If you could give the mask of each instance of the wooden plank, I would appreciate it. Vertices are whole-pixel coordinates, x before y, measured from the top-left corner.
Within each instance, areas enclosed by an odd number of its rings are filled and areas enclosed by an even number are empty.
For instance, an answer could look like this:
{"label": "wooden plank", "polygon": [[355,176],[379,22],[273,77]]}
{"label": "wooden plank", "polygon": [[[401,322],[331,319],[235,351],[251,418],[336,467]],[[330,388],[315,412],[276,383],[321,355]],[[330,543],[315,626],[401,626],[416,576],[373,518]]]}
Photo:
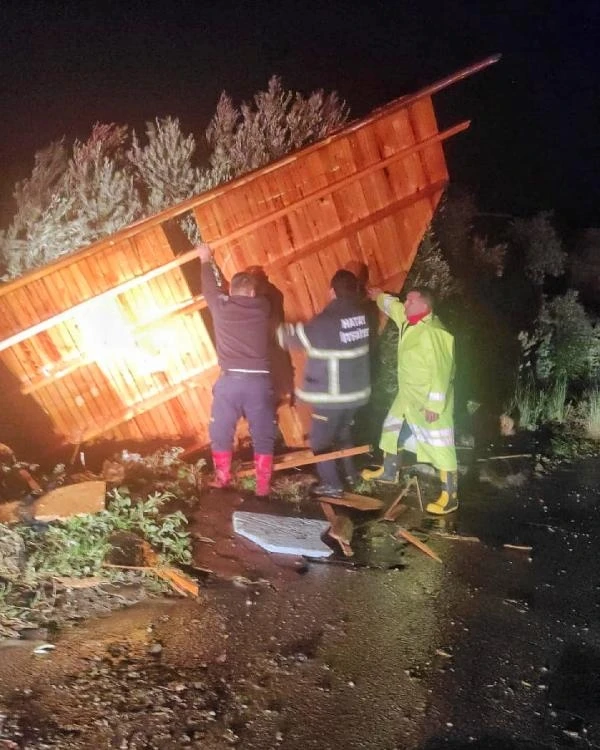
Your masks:
{"label": "wooden plank", "polygon": [[[293,458],[286,456],[284,460],[277,458],[273,465],[273,471],[278,471],[290,468],[317,463],[327,460],[331,460],[363,454],[371,451],[371,445],[364,445],[316,455],[311,451],[299,451],[297,457]],[[254,467],[247,466],[240,469],[235,475],[239,477],[250,476],[254,474]]]}
{"label": "wooden plank", "polygon": [[192,375],[189,380],[185,382],[164,390],[152,397],[144,400],[129,407],[115,418],[98,423],[82,432],[78,439],[80,443],[88,442],[128,421],[179,395],[187,389],[195,388],[199,386],[198,378],[203,379],[209,375],[210,369]]}
{"label": "wooden plank", "polygon": [[320,505],[327,520],[330,524],[330,527],[326,533],[339,543],[341,550],[346,557],[352,557],[354,553],[350,545],[354,529],[354,525],[349,517],[343,514],[336,513],[328,502],[321,502]]}
{"label": "wooden plank", "polygon": [[395,537],[404,539],[428,556],[440,563],[442,563],[442,559],[426,544],[405,529],[401,527],[396,533]]}
{"label": "wooden plank", "polygon": [[324,496],[319,496],[318,501],[352,508],[363,511],[380,510],[384,504],[382,500],[371,497],[348,492],[344,492],[343,498],[336,498]]}
{"label": "wooden plank", "polygon": [[[360,230],[370,225],[374,225],[401,209],[405,208],[425,199],[445,188],[447,183],[443,182],[432,185],[417,193],[393,202],[383,208],[359,221],[327,236],[306,245],[291,256],[285,256],[269,265],[267,269],[269,271],[294,263],[306,256],[320,251],[328,245],[343,239],[347,236]],[[2,343],[0,344],[1,351]]]}

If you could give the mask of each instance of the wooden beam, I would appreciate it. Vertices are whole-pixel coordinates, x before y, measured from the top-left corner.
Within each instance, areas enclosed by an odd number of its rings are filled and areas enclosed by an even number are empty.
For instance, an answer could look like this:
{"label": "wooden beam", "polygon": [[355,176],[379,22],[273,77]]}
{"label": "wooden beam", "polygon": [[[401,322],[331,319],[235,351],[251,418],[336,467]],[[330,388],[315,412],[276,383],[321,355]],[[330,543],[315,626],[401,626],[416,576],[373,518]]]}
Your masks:
{"label": "wooden beam", "polygon": [[[63,367],[46,376],[42,375],[21,387],[21,393],[25,395],[34,393],[54,383],[81,368],[96,362],[96,358],[83,356],[74,361],[64,363]],[[166,309],[162,314],[155,317],[138,325],[130,326],[129,330],[135,335],[150,329],[157,324],[178,316],[188,314],[207,307],[206,300],[200,294],[190,301],[177,306]],[[53,367],[60,367],[61,363],[59,360]]]}
{"label": "wooden beam", "polygon": [[320,496],[317,498],[319,502],[348,507],[363,511],[380,510],[383,506],[383,501],[379,499],[367,496],[344,492],[343,498],[336,498],[325,496]]}
{"label": "wooden beam", "polygon": [[420,191],[396,200],[379,210],[351,223],[346,224],[340,229],[306,245],[294,253],[280,258],[265,266],[268,271],[280,269],[300,260],[307,256],[319,251],[324,247],[340,240],[351,234],[355,233],[368,226],[374,224],[392,215],[400,209],[431,197],[436,193],[443,191],[447,184],[447,180],[442,180],[426,187]]}
{"label": "wooden beam", "polygon": [[187,390],[198,387],[219,368],[213,365],[202,371],[197,371],[184,381],[162,391],[155,396],[141,401],[130,407],[119,416],[108,421],[67,437],[67,444],[85,443],[156,407],[171,400]]}
{"label": "wooden beam", "polygon": [[[467,120],[405,148],[398,151],[390,156],[353,173],[334,183],[307,194],[303,198],[252,221],[242,226],[222,237],[207,240],[213,247],[217,248],[269,223],[316,200],[334,193],[371,174],[385,168],[398,161],[402,160],[435,144],[443,141],[469,128],[472,121]],[[266,264],[264,268],[270,268],[270,264]]]}
{"label": "wooden beam", "polygon": [[[289,458],[295,454],[288,454],[283,457],[278,457],[273,466],[273,471],[278,471],[290,468],[312,464],[327,460],[332,460],[367,453],[371,451],[371,445],[364,445],[316,455],[310,451],[298,451],[299,456],[296,458]],[[255,471],[253,466],[244,467],[236,473],[236,477],[241,477],[252,476]]]}
{"label": "wooden beam", "polygon": [[[347,177],[337,183],[318,190],[286,208],[277,210],[243,226],[228,235],[210,240],[211,245],[216,249],[238,237],[276,219],[325,194],[331,194],[370,173],[386,167],[391,163],[445,139],[468,128],[471,121],[465,121],[449,129],[400,151],[393,155]],[[0,352],[72,317],[81,309],[100,300],[113,298],[141,284],[175,269],[199,257],[195,250],[190,250],[169,262],[131,279],[79,303],[70,308],[14,334],[0,342]],[[400,203],[397,207],[411,205],[413,201],[408,199],[414,196],[416,202],[433,186],[429,186],[424,191],[400,200],[408,200],[406,204]],[[278,261],[265,265],[266,271],[278,266],[286,260],[287,256]],[[370,214],[358,223],[365,226],[373,223],[369,218],[375,214]],[[26,275],[23,279],[33,280],[30,276]],[[396,202],[389,206],[396,206]]]}

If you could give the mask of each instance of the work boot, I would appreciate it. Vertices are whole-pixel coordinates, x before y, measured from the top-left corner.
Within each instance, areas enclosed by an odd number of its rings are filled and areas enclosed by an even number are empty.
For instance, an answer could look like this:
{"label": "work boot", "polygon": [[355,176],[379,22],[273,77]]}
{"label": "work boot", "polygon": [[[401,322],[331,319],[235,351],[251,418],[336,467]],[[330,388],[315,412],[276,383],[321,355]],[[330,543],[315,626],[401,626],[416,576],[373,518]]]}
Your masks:
{"label": "work boot", "polygon": [[255,454],[254,458],[256,482],[255,495],[260,498],[267,499],[270,493],[270,486],[273,467],[273,454]]}
{"label": "work boot", "polygon": [[440,495],[436,501],[426,505],[426,512],[437,515],[445,515],[455,511],[458,507],[457,490],[457,479],[458,475],[456,471],[449,472],[441,470],[440,475],[442,486],[442,490]]}
{"label": "work boot", "polygon": [[399,457],[397,453],[395,454],[384,453],[383,465],[375,469],[363,469],[360,476],[366,481],[374,480],[385,483],[397,484],[398,480],[399,466]]}
{"label": "work boot", "polygon": [[222,452],[212,452],[212,456],[214,467],[214,479],[209,484],[210,487],[217,488],[226,488],[231,482],[231,475],[232,451],[224,451]]}

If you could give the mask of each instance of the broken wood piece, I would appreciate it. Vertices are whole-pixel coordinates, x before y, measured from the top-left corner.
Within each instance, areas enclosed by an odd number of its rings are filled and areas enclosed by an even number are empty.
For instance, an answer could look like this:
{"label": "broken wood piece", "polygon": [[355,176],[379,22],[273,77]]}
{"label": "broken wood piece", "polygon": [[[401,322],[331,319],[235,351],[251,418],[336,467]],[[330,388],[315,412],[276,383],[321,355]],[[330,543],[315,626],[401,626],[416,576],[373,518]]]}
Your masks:
{"label": "broken wood piece", "polygon": [[383,506],[383,501],[373,497],[350,493],[345,492],[342,498],[337,498],[319,495],[318,500],[322,502],[354,508],[358,510],[368,511],[373,510],[380,510]]}
{"label": "broken wood piece", "polygon": [[86,481],[57,488],[39,497],[32,506],[32,514],[35,519],[42,521],[50,521],[67,518],[78,515],[93,514],[105,510],[106,482],[102,481]]}
{"label": "broken wood piece", "polygon": [[480,543],[481,541],[479,537],[473,536],[462,536],[457,534],[453,534],[445,532],[431,530],[430,534],[441,538],[455,541],[459,541],[473,543]]}
{"label": "broken wood piece", "polygon": [[32,492],[40,493],[44,491],[43,490],[39,483],[35,480],[27,469],[22,468],[18,470],[18,473],[24,481],[25,481]]}
{"label": "broken wood piece", "polygon": [[102,563],[102,567],[115,569],[132,570],[151,573],[161,578],[170,584],[173,589],[184,596],[190,595],[195,597],[198,596],[199,590],[198,585],[190,578],[173,568],[166,567],[146,566],[124,565],[108,563]]}
{"label": "broken wood piece", "polygon": [[170,584],[173,589],[185,596],[189,595],[193,597],[197,597],[199,593],[199,588],[195,581],[174,568],[168,567],[157,567],[152,569],[155,574]]}
{"label": "broken wood piece", "polygon": [[394,502],[394,503],[386,512],[382,517],[383,520],[394,522],[401,515],[408,510],[408,506],[402,503],[398,503]]}
{"label": "broken wood piece", "polygon": [[524,545],[520,545],[505,543],[507,544],[503,544],[503,548],[508,549],[510,549],[520,551],[529,552],[533,550],[532,546]]}
{"label": "broken wood piece", "polygon": [[[369,452],[371,448],[370,444],[316,455],[311,451],[303,450],[277,458],[273,465],[273,471],[277,471],[321,462],[322,461],[339,459]],[[236,472],[236,477],[254,476],[255,470],[253,466],[246,465]]]}
{"label": "broken wood piece", "polygon": [[337,541],[346,557],[352,557],[354,553],[350,545],[353,536],[354,526],[350,518],[342,514],[337,514],[328,502],[322,500],[320,504],[326,518],[330,525],[327,534]]}
{"label": "broken wood piece", "polygon": [[405,486],[392,504],[383,515],[381,519],[388,521],[394,521],[405,507],[402,503],[402,501],[409,491],[412,486],[416,486],[421,510],[422,508],[422,502],[419,483],[416,476],[411,476],[406,482]]}
{"label": "broken wood piece", "polygon": [[532,458],[534,454],[528,453],[524,453],[520,454],[511,454],[492,456],[485,457],[481,457],[476,460],[479,462],[485,462],[490,461],[510,459],[523,458]]}
{"label": "broken wood piece", "polygon": [[441,558],[426,544],[405,529],[400,526],[395,535],[398,538],[402,538],[416,547],[421,551],[436,561],[442,563]]}

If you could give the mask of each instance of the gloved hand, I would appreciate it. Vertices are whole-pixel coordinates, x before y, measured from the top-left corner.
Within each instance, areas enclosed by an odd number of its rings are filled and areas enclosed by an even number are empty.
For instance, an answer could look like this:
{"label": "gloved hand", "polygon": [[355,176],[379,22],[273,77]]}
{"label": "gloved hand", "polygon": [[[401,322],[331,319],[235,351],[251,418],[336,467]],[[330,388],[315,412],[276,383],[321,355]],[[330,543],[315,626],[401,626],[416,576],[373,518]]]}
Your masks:
{"label": "gloved hand", "polygon": [[424,412],[425,418],[427,422],[428,423],[432,423],[436,421],[439,417],[439,414],[435,412],[425,409]]}

